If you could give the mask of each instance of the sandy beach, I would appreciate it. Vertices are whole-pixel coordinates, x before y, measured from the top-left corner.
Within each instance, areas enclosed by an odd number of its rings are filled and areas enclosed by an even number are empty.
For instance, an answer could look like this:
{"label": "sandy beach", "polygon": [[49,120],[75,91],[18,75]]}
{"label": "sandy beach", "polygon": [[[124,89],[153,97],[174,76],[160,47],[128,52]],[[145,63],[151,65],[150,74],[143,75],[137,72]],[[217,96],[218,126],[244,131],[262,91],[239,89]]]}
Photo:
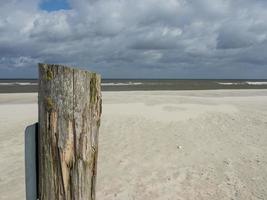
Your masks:
{"label": "sandy beach", "polygon": [[[102,200],[216,200],[250,200],[267,199],[267,90],[215,90],[211,91],[154,91],[122,92],[103,92],[103,111],[99,139],[99,148],[97,186],[97,199]],[[24,169],[24,131],[25,127],[37,121],[37,93],[25,94],[0,94],[0,200],[18,200],[25,199]]]}

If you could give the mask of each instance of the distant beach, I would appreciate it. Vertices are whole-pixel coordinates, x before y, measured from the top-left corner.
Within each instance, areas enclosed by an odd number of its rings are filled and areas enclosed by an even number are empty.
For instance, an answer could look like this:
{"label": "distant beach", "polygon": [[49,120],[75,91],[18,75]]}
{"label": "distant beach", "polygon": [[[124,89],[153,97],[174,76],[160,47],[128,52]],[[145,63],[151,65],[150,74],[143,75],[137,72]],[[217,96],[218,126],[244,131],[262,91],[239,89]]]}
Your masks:
{"label": "distant beach", "polygon": [[[192,79],[131,79],[102,79],[102,91],[136,91],[159,90],[206,90],[229,89],[267,89],[267,79],[257,80],[249,79],[245,80],[221,79],[198,79],[200,80]],[[38,80],[34,79],[0,79],[0,93],[30,93],[38,91]]]}

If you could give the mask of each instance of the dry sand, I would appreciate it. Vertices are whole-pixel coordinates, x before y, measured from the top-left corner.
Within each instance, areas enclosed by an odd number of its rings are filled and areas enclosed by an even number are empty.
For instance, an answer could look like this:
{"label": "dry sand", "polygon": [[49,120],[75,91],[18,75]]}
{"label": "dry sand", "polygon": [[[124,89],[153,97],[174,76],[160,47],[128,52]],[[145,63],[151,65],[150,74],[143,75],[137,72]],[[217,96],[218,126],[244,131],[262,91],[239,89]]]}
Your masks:
{"label": "dry sand", "polygon": [[[99,149],[97,191],[97,200],[194,200],[246,199],[267,199],[267,90],[221,90],[219,91],[170,91],[136,92],[103,92],[103,112],[99,140]],[[24,184],[24,130],[26,126],[37,121],[37,94],[0,94],[0,200],[18,200],[25,199]]]}

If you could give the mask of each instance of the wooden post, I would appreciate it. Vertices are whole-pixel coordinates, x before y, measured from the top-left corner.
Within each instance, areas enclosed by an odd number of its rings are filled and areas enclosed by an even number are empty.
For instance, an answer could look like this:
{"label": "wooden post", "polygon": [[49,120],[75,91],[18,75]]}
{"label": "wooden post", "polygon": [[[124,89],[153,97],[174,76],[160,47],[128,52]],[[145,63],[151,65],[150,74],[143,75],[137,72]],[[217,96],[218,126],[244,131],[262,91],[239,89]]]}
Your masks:
{"label": "wooden post", "polygon": [[58,65],[39,64],[39,94],[38,98],[39,108],[39,193],[39,200],[95,200],[95,192],[98,146],[98,133],[100,124],[101,106],[101,79],[99,75],[89,72]]}

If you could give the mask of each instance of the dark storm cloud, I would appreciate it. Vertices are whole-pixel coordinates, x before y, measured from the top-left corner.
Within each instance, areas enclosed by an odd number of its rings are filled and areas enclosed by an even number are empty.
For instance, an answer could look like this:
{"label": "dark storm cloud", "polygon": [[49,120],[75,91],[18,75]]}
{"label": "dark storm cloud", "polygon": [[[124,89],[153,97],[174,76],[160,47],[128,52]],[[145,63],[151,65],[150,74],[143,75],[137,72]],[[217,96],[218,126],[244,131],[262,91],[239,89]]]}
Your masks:
{"label": "dark storm cloud", "polygon": [[181,78],[185,77],[192,78],[228,78],[232,77],[247,78],[267,78],[267,57],[265,53],[267,49],[267,1],[258,0],[144,0],[70,0],[70,10],[61,10],[50,12],[39,9],[41,1],[29,0],[12,0],[0,3],[0,77],[10,76],[13,70],[13,76],[33,76],[35,71],[33,69],[37,62],[59,63],[86,67],[99,72],[105,77],[145,77],[154,78],[158,77]]}

